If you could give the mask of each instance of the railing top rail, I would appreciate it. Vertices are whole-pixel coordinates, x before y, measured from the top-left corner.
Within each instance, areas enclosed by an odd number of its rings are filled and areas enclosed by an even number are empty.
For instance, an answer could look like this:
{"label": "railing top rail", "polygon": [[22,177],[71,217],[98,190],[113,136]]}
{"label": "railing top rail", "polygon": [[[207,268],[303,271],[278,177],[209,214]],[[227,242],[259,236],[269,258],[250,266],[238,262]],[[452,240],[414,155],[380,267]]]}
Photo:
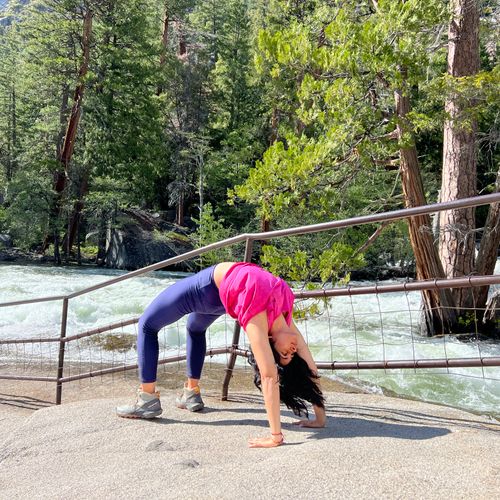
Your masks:
{"label": "railing top rail", "polygon": [[16,301],[1,303],[0,302],[0,307],[14,306],[19,305],[31,304],[36,303],[52,301],[62,300],[66,298],[66,296],[62,295],[58,295],[60,296],[52,296],[36,298],[32,299],[28,299]]}
{"label": "railing top rail", "polygon": [[195,250],[190,251],[162,261],[105,281],[95,285],[74,292],[67,295],[36,298],[10,302],[0,303],[0,307],[4,307],[25,304],[74,298],[88,293],[114,284],[122,281],[173,265],[180,262],[196,257],[205,253],[211,251],[248,240],[249,234],[242,234],[237,236],[211,244]]}
{"label": "railing top rail", "polygon": [[391,221],[448,210],[467,208],[500,202],[500,193],[494,193],[492,194],[467,198],[445,202],[402,209],[388,212],[378,213],[346,219],[311,225],[260,233],[254,233],[247,236],[253,239],[268,239],[272,238],[325,231],[326,230],[343,228],[377,222]]}
{"label": "railing top rail", "polygon": [[333,229],[337,229],[377,222],[392,221],[447,210],[466,208],[494,203],[500,203],[500,192],[486,195],[445,202],[402,209],[389,212],[380,213],[317,224],[267,232],[255,233],[246,233],[214,243],[206,246],[165,260],[125,274],[90,287],[85,288],[67,295],[68,296],[40,298],[14,302],[0,303],[0,307],[52,300],[57,300],[65,298],[70,299],[128,279],[148,273],[201,255],[207,252],[239,243],[248,240],[266,240],[280,237],[315,233]]}
{"label": "railing top rail", "polygon": [[126,274],[87,288],[78,291],[68,295],[69,299],[85,294],[130,278],[141,275],[170,266],[201,255],[207,252],[245,241],[249,236],[246,234],[242,234],[237,236],[196,249],[176,256],[165,260],[128,273]]}
{"label": "railing top rail", "polygon": [[323,289],[304,291],[299,291],[294,293],[295,297],[299,299],[332,297],[341,296],[360,295],[415,291],[450,288],[456,288],[477,287],[500,284],[500,275],[486,275],[484,276],[473,276],[445,279],[411,281],[402,283],[393,283],[386,285],[356,286],[351,286],[327,289]]}

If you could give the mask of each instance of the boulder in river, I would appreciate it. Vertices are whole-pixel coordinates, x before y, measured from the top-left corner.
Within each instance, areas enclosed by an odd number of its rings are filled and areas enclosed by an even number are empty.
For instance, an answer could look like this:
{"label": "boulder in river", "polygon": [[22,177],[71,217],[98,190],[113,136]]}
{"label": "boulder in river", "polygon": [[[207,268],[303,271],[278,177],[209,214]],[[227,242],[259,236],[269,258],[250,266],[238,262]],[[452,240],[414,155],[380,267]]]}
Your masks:
{"label": "boulder in river", "polygon": [[0,248],[10,248],[13,246],[13,242],[11,236],[7,234],[0,234]]}
{"label": "boulder in river", "polygon": [[[118,214],[118,224],[110,230],[105,260],[105,267],[130,270],[138,269],[148,265],[156,263],[189,251],[193,249],[190,239],[182,229],[174,224],[163,221],[158,215],[139,210],[129,209]],[[195,269],[190,261],[176,265],[176,269],[189,271]]]}

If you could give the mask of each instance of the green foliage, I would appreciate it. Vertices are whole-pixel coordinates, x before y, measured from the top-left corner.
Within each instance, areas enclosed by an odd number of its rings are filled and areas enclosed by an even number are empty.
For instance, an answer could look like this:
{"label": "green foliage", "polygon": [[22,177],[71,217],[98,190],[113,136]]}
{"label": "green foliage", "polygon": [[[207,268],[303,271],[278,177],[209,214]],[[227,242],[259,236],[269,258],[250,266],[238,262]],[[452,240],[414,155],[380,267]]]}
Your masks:
{"label": "green foliage", "polygon": [[90,192],[86,199],[85,211],[87,215],[96,214],[96,217],[101,217],[101,214],[110,212],[117,209],[129,206],[129,191],[128,184],[124,181],[105,176],[93,178]]}
{"label": "green foliage", "polygon": [[7,230],[9,226],[8,223],[8,217],[6,209],[4,207],[0,206],[0,232],[3,232]]}
{"label": "green foliage", "polygon": [[[465,129],[473,119],[489,116],[498,103],[498,79],[495,68],[465,79],[450,79],[446,74],[445,26],[450,21],[446,3],[438,0],[387,1],[373,2],[301,2],[275,1],[271,5],[266,26],[259,33],[256,66],[266,82],[266,90],[273,100],[274,115],[279,117],[278,137],[250,172],[247,180],[230,191],[230,199],[245,201],[256,206],[259,217],[271,222],[274,228],[286,227],[293,214],[315,213],[316,221],[336,218],[349,207],[352,215],[399,207],[402,199],[397,174],[398,149],[418,143],[424,153],[419,159],[424,173],[425,188],[432,200],[436,195],[440,180],[442,128],[445,117],[443,106],[446,96],[454,92],[467,102],[474,96],[476,105],[469,108],[460,121]],[[406,231],[398,225],[396,230],[385,231],[367,255],[370,264],[382,260],[409,262],[412,258]],[[412,107],[404,136],[399,142],[389,138],[397,123],[394,94],[396,90],[411,97]],[[342,238],[349,245],[366,231],[348,229]],[[302,261],[299,253],[295,257],[299,266]],[[397,167],[385,170],[386,164]]]}
{"label": "green foliage", "polygon": [[207,156],[205,166],[205,179],[207,190],[207,197],[217,208],[217,213],[234,226],[240,228],[245,226],[254,215],[253,209],[249,205],[239,204],[236,208],[233,197],[228,199],[227,193],[232,191],[235,185],[241,184],[246,180],[250,167],[263,153],[265,148],[261,141],[256,137],[255,126],[243,126],[226,134],[217,150],[212,150]]}
{"label": "green foliage", "polygon": [[364,266],[365,261],[362,255],[356,255],[353,248],[343,243],[333,243],[329,248],[321,252],[316,252],[312,255],[300,250],[292,254],[275,246],[266,245],[262,249],[262,262],[267,265],[272,273],[293,281],[308,282],[319,280],[324,283],[346,283],[350,280],[349,270],[359,269]]}
{"label": "green foliage", "polygon": [[93,245],[82,245],[80,249],[82,257],[88,259],[94,259],[97,257],[98,253],[99,250],[97,246]]}
{"label": "green foliage", "polygon": [[[304,203],[320,189],[327,198],[341,186],[356,181],[360,172],[378,170],[378,165],[396,153],[398,145],[378,139],[394,128],[394,102],[392,92],[405,84],[405,91],[422,80],[435,56],[426,50],[433,40],[433,32],[446,17],[443,2],[428,0],[424,2],[379,2],[376,10],[371,2],[348,2],[326,6],[310,2],[310,10],[295,18],[293,9],[288,2],[277,2],[281,16],[287,16],[287,23],[281,22],[260,32],[257,66],[270,80],[274,93],[287,92],[288,101],[279,100],[281,114],[286,116],[281,125],[281,140],[272,145],[251,172],[245,184],[236,187],[232,195],[257,205],[262,217],[272,221],[282,210],[304,210]],[[414,120],[420,119],[420,126],[428,126],[428,119],[415,113]],[[388,182],[381,194],[386,197],[393,184]],[[405,70],[404,80],[401,73],[403,65]]]}
{"label": "green foliage", "polygon": [[176,241],[180,243],[187,244],[191,242],[191,240],[188,236],[172,231],[164,232],[157,230],[153,230],[153,240],[167,243],[172,241]]}
{"label": "green foliage", "polygon": [[[211,204],[207,203],[203,208],[199,219],[193,219],[197,225],[197,229],[193,236],[194,243],[196,248],[200,248],[231,237],[231,230],[223,226],[224,220],[215,217]],[[236,260],[233,253],[234,250],[230,247],[227,247],[207,252],[201,255],[199,259],[201,267],[204,267],[216,264],[220,262]]]}
{"label": "green foliage", "polygon": [[79,40],[82,31],[81,16],[77,2],[69,2],[42,0],[36,2],[31,2],[19,13],[10,29],[16,58],[14,69],[14,85],[17,96],[17,138],[20,150],[18,158],[19,164],[17,168],[33,170],[39,162],[49,163],[55,161],[57,148],[60,144],[64,119],[71,104],[69,97],[78,79],[78,67],[81,50]]}
{"label": "green foliage", "polygon": [[[458,107],[462,108],[462,116],[454,116],[455,123],[460,124],[466,131],[471,130],[472,121],[489,122],[491,110],[499,108],[498,90],[500,83],[500,66],[496,65],[490,71],[482,71],[472,76],[464,77],[456,77],[446,74],[435,78],[423,86],[428,99],[426,103],[426,112],[412,111],[409,115],[410,119],[414,125],[416,131],[437,131],[442,125],[442,121],[447,117],[443,107],[445,100],[453,97]],[[435,106],[440,105],[440,112],[429,114],[429,106]]]}
{"label": "green foliage", "polygon": [[365,252],[365,258],[367,266],[372,269],[385,268],[387,265],[399,267],[404,275],[411,275],[413,270],[414,262],[413,251],[409,242],[407,225],[405,221],[396,221],[382,231],[383,236],[378,238]]}
{"label": "green foliage", "polygon": [[[342,2],[265,0],[121,0],[114,2],[63,0],[37,0],[23,5],[11,2],[7,22],[0,27],[0,190],[7,193],[6,204],[0,211],[0,230],[10,232],[25,248],[41,244],[50,228],[63,235],[76,199],[84,202],[82,229],[102,235],[106,228],[120,223],[115,216],[122,208],[138,207],[161,210],[182,205],[185,215],[199,217],[195,239],[199,247],[268,222],[275,229],[344,218],[402,207],[398,173],[398,151],[403,146],[416,143],[429,201],[435,200],[439,189],[445,97],[453,95],[472,103],[459,118],[465,130],[478,119],[479,139],[479,189],[491,189],[498,166],[498,101],[499,65],[491,49],[497,29],[492,2],[485,2],[481,28],[482,72],[472,77],[453,79],[446,75],[446,26],[449,20],[448,3],[441,0],[372,0]],[[364,264],[356,251],[376,229],[372,225],[276,242],[263,256],[274,269],[294,280],[311,279],[336,282]],[[83,15],[88,7],[93,9],[92,35],[81,117],[58,220],[51,224],[54,174],[63,168],[58,160],[83,57],[82,48]],[[404,221],[389,226],[365,254],[366,264],[376,267],[388,262],[410,264],[412,257]],[[394,100],[396,90],[412,97],[405,135],[399,143],[388,137],[397,124]],[[203,264],[242,257],[238,251],[217,251],[203,257]],[[166,46],[161,46],[164,13],[169,17]]]}
{"label": "green foliage", "polygon": [[48,229],[48,212],[52,197],[51,187],[48,178],[26,172],[19,172],[15,178],[10,182],[7,190],[5,215],[6,217],[6,223],[15,242],[16,246],[26,249],[30,249],[40,243]]}
{"label": "green foliage", "polygon": [[129,202],[143,203],[153,199],[156,188],[155,182],[159,171],[163,168],[162,158],[165,154],[165,148],[162,142],[162,124],[158,99],[155,95],[156,85],[156,58],[159,58],[158,49],[153,43],[157,33],[154,22],[156,11],[153,6],[134,0],[121,2],[119,10],[110,5],[103,8],[102,15],[95,20],[93,31],[95,43],[93,47],[91,72],[87,80],[87,93],[84,100],[85,110],[81,126],[86,138],[81,161],[98,176],[107,176],[128,185]]}
{"label": "green foliage", "polygon": [[109,177],[95,177],[93,181],[83,209],[83,213],[86,223],[86,227],[87,233],[93,232],[104,233],[107,223],[117,227],[116,214],[121,209],[129,206],[129,191],[127,183],[121,180],[116,180]]}
{"label": "green foliage", "polygon": [[262,153],[265,147],[262,143],[261,131],[263,124],[260,115],[262,111],[259,83],[252,76],[253,69],[250,34],[252,30],[248,2],[241,0],[212,0],[205,2],[192,2],[191,7],[179,10],[183,33],[189,48],[185,60],[173,57],[168,58],[164,68],[165,78],[164,92],[161,97],[165,105],[166,133],[168,145],[168,160],[166,189],[169,193],[169,205],[176,205],[183,199],[193,199],[198,190],[199,204],[203,204],[203,199],[217,205],[218,211],[230,224],[243,225],[249,221],[248,209],[237,213],[226,204],[226,190],[245,179],[250,166]]}
{"label": "green foliage", "polygon": [[477,318],[475,313],[473,312],[467,312],[458,317],[458,325],[466,331],[475,331],[473,330],[477,328]]}

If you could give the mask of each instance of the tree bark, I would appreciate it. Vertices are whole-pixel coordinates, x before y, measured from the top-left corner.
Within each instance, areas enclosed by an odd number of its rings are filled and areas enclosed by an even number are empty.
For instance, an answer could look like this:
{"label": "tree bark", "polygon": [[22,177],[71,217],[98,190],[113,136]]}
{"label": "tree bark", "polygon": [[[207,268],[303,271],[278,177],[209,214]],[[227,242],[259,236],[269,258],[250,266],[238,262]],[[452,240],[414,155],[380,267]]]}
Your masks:
{"label": "tree bark", "polygon": [[[480,275],[486,275],[493,274],[498,256],[498,251],[500,244],[500,203],[495,203],[490,205],[489,211],[485,225],[476,264],[476,273]],[[482,316],[482,311],[486,305],[489,287],[481,287],[474,290],[473,304],[467,304],[478,309],[478,314]],[[497,174],[495,191],[500,193],[500,169]]]}
{"label": "tree bark", "polygon": [[77,234],[81,216],[81,213],[84,207],[84,199],[88,192],[89,171],[86,168],[82,177],[78,195],[78,199],[75,204],[69,220],[67,233],[63,240],[63,248],[65,248],[68,255],[73,247]]}
{"label": "tree bark", "polygon": [[[78,83],[74,92],[72,109],[71,110],[62,147],[57,159],[62,168],[57,170],[54,175],[54,190],[56,194],[52,210],[53,225],[57,226],[57,221],[61,214],[63,194],[66,188],[69,177],[69,167],[73,154],[76,136],[78,129],[85,87],[84,79],[88,71],[90,52],[90,42],[92,30],[92,24],[93,14],[92,10],[88,9],[84,13],[82,43],[83,51],[83,59],[79,70],[78,79]],[[50,236],[47,236],[41,250],[45,251],[50,241]],[[54,247],[59,239],[54,238]],[[58,232],[57,228],[53,231]]]}
{"label": "tree bark", "polygon": [[62,97],[60,109],[59,114],[60,130],[58,135],[56,147],[56,152],[57,158],[60,158],[64,141],[65,133],[67,126],[67,121],[68,103],[70,94],[70,90],[68,85],[64,82],[62,89]]}
{"label": "tree bark", "polygon": [[162,52],[160,56],[160,66],[163,66],[165,64],[166,60],[165,54],[168,46],[168,34],[170,19],[169,13],[165,5],[165,10],[164,14],[163,23],[162,36],[161,40]]}
{"label": "tree bark", "polygon": [[17,164],[17,119],[16,104],[17,106],[16,93],[15,88],[12,88],[11,93],[10,121],[10,129],[8,145],[8,154],[9,156],[8,161],[7,180],[10,181],[12,180]]}
{"label": "tree bark", "polygon": [[279,116],[279,112],[276,107],[273,107],[271,118],[270,127],[270,132],[269,141],[270,145],[274,144],[278,139]]}
{"label": "tree bark", "polygon": [[82,38],[83,52],[83,60],[80,68],[78,77],[79,83],[75,89],[73,99],[73,104],[63,145],[59,160],[62,165],[67,176],[69,170],[69,166],[74,149],[76,134],[77,134],[85,88],[84,78],[88,70],[90,54],[90,41],[92,25],[92,20],[93,14],[91,10],[87,10],[84,17],[83,40]]}
{"label": "tree bark", "polygon": [[[475,119],[466,119],[465,113],[475,104],[452,90],[445,102],[446,119],[444,125],[443,164],[441,194],[441,202],[476,196],[477,170],[476,138],[477,126]],[[475,208],[469,208],[440,212],[439,250],[441,260],[446,277],[450,278],[471,275],[474,271],[475,241]],[[473,75],[479,71],[479,14],[476,0],[452,0],[453,17],[449,25],[448,38],[448,75],[457,78]],[[454,300],[459,309],[470,303],[471,289],[463,288],[453,290]]]}
{"label": "tree bark", "polygon": [[[166,55],[168,44],[168,34],[170,22],[170,17],[167,5],[165,5],[165,11],[164,13],[163,24],[161,42],[160,66],[162,69],[165,65],[166,59]],[[161,82],[157,88],[157,95],[162,94],[163,90],[163,86]]]}
{"label": "tree bark", "polygon": [[185,196],[183,192],[181,192],[179,196],[179,199],[176,208],[176,224],[180,226],[184,226],[184,202]]}
{"label": "tree bark", "polygon": [[[402,145],[400,149],[400,168],[402,184],[406,208],[425,205],[426,201],[417,156],[417,152],[412,140],[412,134],[406,117],[410,109],[409,97],[400,90],[395,90],[396,111],[398,119],[397,130],[399,140]],[[426,280],[442,278],[444,274],[437,250],[433,241],[430,216],[426,215],[411,217],[408,221],[410,240],[415,255],[417,280]],[[421,326],[422,333],[428,335],[451,333],[456,320],[453,300],[449,290],[428,290],[422,292],[422,296],[424,319]],[[404,77],[405,70],[401,69]]]}
{"label": "tree bark", "polygon": [[184,61],[186,60],[188,53],[186,40],[184,32],[184,28],[182,22],[178,19],[174,24],[178,42],[177,56],[179,60]]}

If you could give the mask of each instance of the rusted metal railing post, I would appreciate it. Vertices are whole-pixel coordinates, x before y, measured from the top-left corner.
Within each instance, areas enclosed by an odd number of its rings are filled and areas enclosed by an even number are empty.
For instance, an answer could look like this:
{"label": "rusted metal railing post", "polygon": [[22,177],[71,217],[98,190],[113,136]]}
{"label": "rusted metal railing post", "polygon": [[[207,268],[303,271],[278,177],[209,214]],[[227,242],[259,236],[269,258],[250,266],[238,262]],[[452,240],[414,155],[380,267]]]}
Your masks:
{"label": "rusted metal railing post", "polygon": [[66,336],[68,308],[69,300],[67,297],[63,299],[63,304],[61,322],[60,338],[59,345],[59,351],[58,364],[56,388],[56,403],[57,405],[61,404],[62,396],[62,382],[64,367],[65,344],[64,340]]}
{"label": "rusted metal railing post", "polygon": [[[226,369],[225,377],[223,382],[222,393],[222,401],[227,401],[229,383],[231,379],[237,356],[235,350],[239,348],[239,342],[241,329],[241,325],[236,321],[234,326],[232,343],[231,352]],[[249,238],[246,241],[244,261],[247,262],[251,262],[253,246],[253,239]]]}

